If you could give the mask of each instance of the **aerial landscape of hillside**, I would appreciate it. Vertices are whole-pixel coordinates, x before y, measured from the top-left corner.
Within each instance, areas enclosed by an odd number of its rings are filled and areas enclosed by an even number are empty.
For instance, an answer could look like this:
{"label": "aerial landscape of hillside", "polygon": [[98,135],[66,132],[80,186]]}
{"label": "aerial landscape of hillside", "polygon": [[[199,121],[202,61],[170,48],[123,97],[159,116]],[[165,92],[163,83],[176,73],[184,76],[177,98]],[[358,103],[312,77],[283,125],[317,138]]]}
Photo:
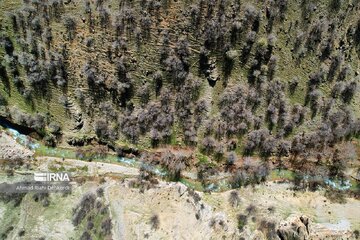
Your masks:
{"label": "aerial landscape of hillside", "polygon": [[254,239],[287,240],[323,239],[360,239],[360,0],[6,0],[0,0],[0,239],[115,239]]}

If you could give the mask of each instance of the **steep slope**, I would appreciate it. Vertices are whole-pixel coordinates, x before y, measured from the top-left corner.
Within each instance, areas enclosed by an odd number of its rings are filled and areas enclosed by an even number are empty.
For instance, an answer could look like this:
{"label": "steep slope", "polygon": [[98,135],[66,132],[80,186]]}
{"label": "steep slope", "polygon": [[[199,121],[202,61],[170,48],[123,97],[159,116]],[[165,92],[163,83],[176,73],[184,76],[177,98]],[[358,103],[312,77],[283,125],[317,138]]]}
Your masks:
{"label": "steep slope", "polygon": [[[358,69],[359,65],[360,33],[359,4],[357,0],[341,1],[245,1],[173,1],[169,0],[109,1],[15,1],[5,0],[0,3],[1,29],[1,103],[2,115],[13,121],[36,129],[48,145],[72,143],[71,139],[96,136],[101,143],[108,142],[114,145],[132,145],[141,149],[173,146],[184,147],[216,165],[224,163],[231,165],[241,156],[257,155],[266,161],[271,157],[276,164],[316,175],[328,175],[332,178],[344,178],[343,168],[348,160],[339,155],[338,144],[349,140],[357,147],[360,132],[359,87]],[[264,167],[258,168],[258,178],[263,179],[269,162],[263,161]]]}

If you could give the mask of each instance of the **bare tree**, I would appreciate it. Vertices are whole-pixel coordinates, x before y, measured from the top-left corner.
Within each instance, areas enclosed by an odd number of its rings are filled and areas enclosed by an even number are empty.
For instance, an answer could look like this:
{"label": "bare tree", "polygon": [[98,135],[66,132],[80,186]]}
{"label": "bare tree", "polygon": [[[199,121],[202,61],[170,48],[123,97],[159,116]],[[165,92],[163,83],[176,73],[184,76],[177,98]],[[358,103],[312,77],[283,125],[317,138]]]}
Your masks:
{"label": "bare tree", "polygon": [[65,17],[64,20],[64,25],[67,31],[68,36],[68,40],[72,41],[73,40],[74,40],[76,32],[76,21],[71,17]]}
{"label": "bare tree", "polygon": [[240,203],[240,198],[238,192],[234,190],[235,191],[231,191],[230,194],[229,198],[229,202],[232,207],[237,207]]}
{"label": "bare tree", "polygon": [[155,230],[157,230],[159,228],[160,224],[160,220],[158,215],[157,214],[153,214],[150,219],[151,228]]}

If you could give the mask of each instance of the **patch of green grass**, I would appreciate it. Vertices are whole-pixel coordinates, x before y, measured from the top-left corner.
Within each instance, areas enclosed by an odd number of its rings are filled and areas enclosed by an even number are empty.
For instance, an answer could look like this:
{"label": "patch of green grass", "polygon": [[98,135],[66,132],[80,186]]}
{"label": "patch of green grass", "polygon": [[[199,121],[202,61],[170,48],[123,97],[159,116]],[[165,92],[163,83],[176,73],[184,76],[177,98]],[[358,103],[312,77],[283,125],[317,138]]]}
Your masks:
{"label": "patch of green grass", "polygon": [[182,183],[188,187],[193,189],[197,191],[203,191],[203,187],[200,182],[196,181],[193,181],[189,179],[181,178],[180,181]]}
{"label": "patch of green grass", "polygon": [[23,1],[21,0],[14,0],[10,1],[1,1],[0,4],[0,21],[3,21],[7,15],[7,13],[11,12],[19,8],[23,3]]}
{"label": "patch of green grass", "polygon": [[292,171],[288,170],[279,170],[275,169],[270,172],[269,180],[280,180],[278,179],[293,181],[294,179],[294,173]]}
{"label": "patch of green grass", "polygon": [[4,209],[4,212],[1,220],[0,229],[0,238],[2,238],[2,235],[12,226],[16,228],[16,225],[20,219],[19,220],[20,214],[20,207],[14,207],[14,206],[13,202],[10,202],[6,204],[2,203],[0,203],[0,207]]}
{"label": "patch of green grass", "polygon": [[52,172],[65,172],[65,170],[66,170],[64,166],[57,167],[53,165],[50,165],[49,167],[48,165],[48,169]]}
{"label": "patch of green grass", "polygon": [[200,164],[207,164],[209,163],[209,159],[208,156],[205,155],[199,152],[197,154],[196,152],[196,156],[195,154],[197,160],[198,160]]}
{"label": "patch of green grass", "polygon": [[35,151],[35,156],[45,156],[52,157],[65,158],[76,159],[76,154],[74,150],[69,149],[57,148],[53,148],[47,147],[41,144]]}
{"label": "patch of green grass", "polygon": [[349,190],[352,191],[356,192],[359,191],[360,187],[359,184],[355,179],[351,178],[350,181],[351,186]]}

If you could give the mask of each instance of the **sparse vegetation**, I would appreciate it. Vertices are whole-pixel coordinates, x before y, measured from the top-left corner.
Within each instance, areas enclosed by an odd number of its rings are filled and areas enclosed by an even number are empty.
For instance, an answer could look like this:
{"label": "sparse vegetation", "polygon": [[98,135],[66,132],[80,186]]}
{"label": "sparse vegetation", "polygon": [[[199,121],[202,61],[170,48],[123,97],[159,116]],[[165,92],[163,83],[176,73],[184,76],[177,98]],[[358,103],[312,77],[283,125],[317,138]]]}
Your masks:
{"label": "sparse vegetation", "polygon": [[153,214],[150,219],[151,228],[157,230],[159,228],[160,224],[159,216],[157,214]]}
{"label": "sparse vegetation", "polygon": [[111,231],[113,226],[111,218],[109,216],[108,206],[104,204],[103,188],[97,188],[96,195],[93,193],[86,193],[78,204],[73,210],[73,217],[72,221],[74,225],[79,230],[83,229],[80,239],[105,239],[111,235]]}
{"label": "sparse vegetation", "polygon": [[[229,182],[233,189],[265,182],[273,168],[293,170],[295,189],[315,190],[324,184],[325,179],[344,181],[350,178],[349,169],[355,165],[340,153],[345,143],[358,146],[360,131],[359,107],[360,103],[359,86],[360,36],[359,1],[301,1],[271,0],[267,1],[211,0],[174,1],[162,0],[120,1],[116,3],[104,0],[88,1],[18,1],[2,0],[0,11],[0,117],[39,139],[51,149],[57,146],[76,147],[75,157],[89,161],[107,156],[109,151],[133,158],[147,152],[154,153],[154,157],[145,157],[135,184],[143,193],[158,183],[154,175],[146,166],[150,162],[164,168],[167,180],[180,181],[187,170],[197,172],[202,185],[206,187],[213,175],[224,172],[230,175]],[[85,195],[74,212],[73,224],[80,228],[97,207],[96,194]],[[81,239],[93,239],[109,235],[112,228],[111,219],[105,214],[97,227],[93,219],[82,232]],[[269,239],[274,238],[274,222],[264,221],[259,228]],[[22,163],[15,161],[6,167],[8,177],[13,176]],[[229,197],[229,203],[234,207],[239,206],[240,198],[234,190]],[[34,194],[34,200],[50,206],[49,197]],[[249,216],[239,215],[239,229],[243,229]],[[341,192],[329,192],[327,197],[341,199]],[[101,199],[103,194],[100,189],[97,195]],[[105,213],[107,208],[101,205]]]}
{"label": "sparse vegetation", "polygon": [[[150,2],[143,6],[146,11],[139,11],[140,5],[120,4],[119,14],[101,1],[92,2],[87,1],[78,8],[86,15],[82,20],[68,12],[68,5],[61,1],[56,3],[38,2],[25,2],[26,8],[10,13],[7,22],[14,32],[2,31],[3,55],[6,60],[1,69],[3,86],[11,87],[10,80],[14,80],[19,88],[9,91],[18,91],[29,104],[40,98],[51,102],[53,97],[47,89],[52,86],[61,94],[61,102],[71,119],[73,100],[67,86],[88,86],[76,92],[83,118],[94,122],[94,131],[100,140],[123,141],[155,147],[162,145],[174,144],[173,139],[178,139],[180,143],[197,148],[216,161],[223,162],[229,153],[225,146],[234,137],[243,137],[242,142],[235,150],[246,155],[258,154],[266,158],[274,157],[280,141],[292,141],[294,136],[302,129],[313,131],[307,127],[310,121],[316,119],[318,127],[327,120],[315,118],[323,107],[328,94],[321,86],[325,83],[333,86],[331,93],[332,98],[341,98],[344,104],[358,103],[357,79],[347,80],[354,75],[347,52],[333,47],[340,43],[345,47],[357,46],[358,24],[350,28],[354,42],[347,42],[335,33],[344,29],[325,18],[319,19],[309,13],[317,7],[305,2],[303,7],[307,10],[306,16],[291,15],[288,1],[267,3],[265,17],[260,12],[263,4],[215,3],[193,3],[187,15],[179,11],[171,14],[188,19],[184,24],[193,26],[188,28],[171,22],[167,30],[161,29],[157,13],[168,14],[169,4]],[[39,114],[29,121],[15,112],[11,119],[43,131],[45,125]],[[321,56],[319,68],[299,69],[298,61],[308,61],[312,52]],[[211,97],[203,88],[208,84],[201,80],[205,76],[212,85],[220,81],[225,87],[218,92],[219,97]],[[88,54],[75,67],[70,45],[83,51],[82,40]],[[289,62],[294,71],[283,71],[284,58],[290,59],[281,49],[292,48],[293,62]],[[327,8],[331,13],[342,11],[342,6],[334,1]],[[14,103],[11,96],[1,97],[2,106],[10,102],[10,109]],[[64,37],[55,37],[60,34],[54,23],[62,23]],[[290,25],[286,33],[278,31],[281,24]],[[98,31],[104,33],[101,44],[94,33]],[[242,13],[241,17],[227,14],[236,10]],[[296,22],[307,18],[307,28]],[[284,38],[289,34],[294,36],[293,43],[288,38],[284,46]],[[46,135],[48,145],[54,145],[51,135]],[[107,56],[93,55],[103,49]],[[51,125],[52,135],[61,131]],[[199,99],[213,98],[211,107],[208,102]],[[298,100],[299,96],[305,96],[304,105]],[[159,40],[152,37],[157,31],[160,35]],[[219,60],[211,57],[216,54],[223,57]],[[285,24],[284,19],[289,16],[291,20]],[[260,22],[265,25],[265,33],[260,26]],[[288,80],[289,94],[284,84]],[[307,80],[308,90],[302,88]],[[183,8],[182,3],[171,3]],[[64,122],[59,122],[59,127],[64,128]],[[89,28],[81,29],[84,22]],[[169,34],[169,29],[179,34]],[[30,13],[29,20],[23,17]],[[62,134],[68,134],[66,127]],[[290,155],[297,151],[289,150]],[[347,15],[352,16],[352,9]]]}
{"label": "sparse vegetation", "polygon": [[237,207],[240,203],[240,198],[238,192],[234,191],[231,191],[230,194],[229,198],[229,202],[233,207]]}

